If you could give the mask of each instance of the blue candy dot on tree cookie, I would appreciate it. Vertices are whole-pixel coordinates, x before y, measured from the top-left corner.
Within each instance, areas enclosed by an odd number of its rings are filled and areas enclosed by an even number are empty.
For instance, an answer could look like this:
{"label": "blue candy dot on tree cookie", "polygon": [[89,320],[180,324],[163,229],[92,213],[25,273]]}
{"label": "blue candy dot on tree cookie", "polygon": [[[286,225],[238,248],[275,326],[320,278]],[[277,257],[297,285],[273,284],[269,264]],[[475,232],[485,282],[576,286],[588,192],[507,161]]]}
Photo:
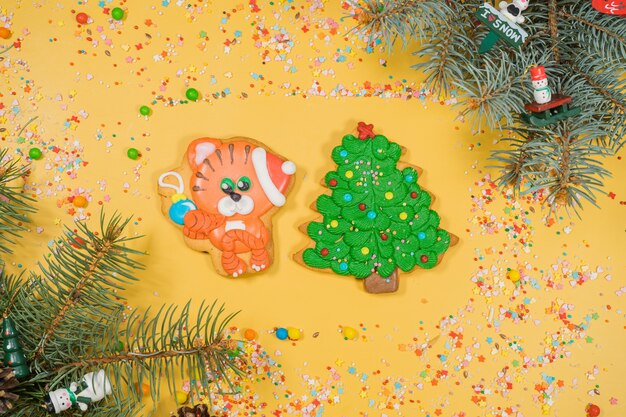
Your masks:
{"label": "blue candy dot on tree cookie", "polygon": [[349,153],[345,150],[341,150],[343,151],[339,151],[341,152],[339,153],[341,157],[346,157],[348,154]]}
{"label": "blue candy dot on tree cookie", "polygon": [[372,219],[376,218],[377,215],[376,214],[374,211],[369,211],[367,214],[368,218]]}
{"label": "blue candy dot on tree cookie", "polygon": [[342,262],[339,266],[340,270],[344,271],[348,269],[348,264],[346,262]]}
{"label": "blue candy dot on tree cookie", "polygon": [[423,232],[419,232],[417,235],[420,240],[422,240],[426,238],[426,234]]}
{"label": "blue candy dot on tree cookie", "polygon": [[348,202],[352,201],[353,198],[351,194],[347,193],[343,197],[345,201]]}

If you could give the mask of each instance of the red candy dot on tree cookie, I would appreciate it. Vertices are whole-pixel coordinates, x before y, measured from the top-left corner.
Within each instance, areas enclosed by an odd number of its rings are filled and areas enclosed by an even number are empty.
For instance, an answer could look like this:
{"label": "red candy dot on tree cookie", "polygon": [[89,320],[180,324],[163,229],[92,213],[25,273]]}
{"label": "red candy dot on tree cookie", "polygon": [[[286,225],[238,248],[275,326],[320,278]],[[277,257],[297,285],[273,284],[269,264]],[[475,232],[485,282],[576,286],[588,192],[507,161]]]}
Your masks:
{"label": "red candy dot on tree cookie", "polygon": [[326,248],[322,248],[324,249],[321,249],[320,254],[323,256],[327,256],[329,252],[330,251]]}
{"label": "red candy dot on tree cookie", "polygon": [[423,263],[424,263],[428,262],[429,258],[427,257],[429,256],[423,255],[420,257],[420,261]]}
{"label": "red candy dot on tree cookie", "polygon": [[358,206],[361,211],[364,211],[365,210],[367,206],[363,203],[360,203],[359,206]]}
{"label": "red candy dot on tree cookie", "polygon": [[414,199],[417,198],[417,194],[414,190],[414,192],[411,192],[410,197]]}
{"label": "red candy dot on tree cookie", "polygon": [[336,179],[332,179],[330,180],[329,181],[329,186],[333,187],[337,186],[337,181]]}
{"label": "red candy dot on tree cookie", "polygon": [[388,236],[385,234],[381,234],[381,238],[384,242],[385,241],[388,239]]}

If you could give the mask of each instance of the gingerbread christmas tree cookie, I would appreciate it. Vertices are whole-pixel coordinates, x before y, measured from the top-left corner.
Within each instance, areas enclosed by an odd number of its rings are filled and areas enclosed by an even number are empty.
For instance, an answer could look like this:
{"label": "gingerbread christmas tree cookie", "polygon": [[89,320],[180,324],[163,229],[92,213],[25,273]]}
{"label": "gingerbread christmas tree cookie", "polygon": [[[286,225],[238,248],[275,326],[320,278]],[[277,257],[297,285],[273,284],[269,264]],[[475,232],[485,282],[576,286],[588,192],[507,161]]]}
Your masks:
{"label": "gingerbread christmas tree cookie", "polygon": [[337,165],[336,169],[327,173],[323,181],[331,193],[320,195],[312,207],[323,216],[318,220],[309,222],[300,228],[312,239],[309,247],[295,255],[295,259],[308,267],[327,270],[342,275],[363,279],[366,291],[375,293],[393,292],[398,289],[398,271],[408,272],[417,267],[426,269],[433,268],[450,246],[456,243],[458,239],[440,227],[440,216],[431,209],[432,196],[418,185],[419,168],[398,162],[404,150],[396,143],[390,142],[385,136],[373,134],[373,126],[360,122],[358,128],[358,138],[350,134],[343,137],[342,144],[332,150],[332,159]]}
{"label": "gingerbread christmas tree cookie", "polygon": [[187,245],[193,249],[210,253],[218,273],[225,276],[238,277],[248,272],[260,272],[269,267],[273,262],[272,216],[284,204],[294,181],[295,165],[259,142],[248,138],[233,138],[226,141],[210,138],[200,138],[190,143],[180,168],[162,174],[158,180],[163,212],[174,223],[180,225]]}

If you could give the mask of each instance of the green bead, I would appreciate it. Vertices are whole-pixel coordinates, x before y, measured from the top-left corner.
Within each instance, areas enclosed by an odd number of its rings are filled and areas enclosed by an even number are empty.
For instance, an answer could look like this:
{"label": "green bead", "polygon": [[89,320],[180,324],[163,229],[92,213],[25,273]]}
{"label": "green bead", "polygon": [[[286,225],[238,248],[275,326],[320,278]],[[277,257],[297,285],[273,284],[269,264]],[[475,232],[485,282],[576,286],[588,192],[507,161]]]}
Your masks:
{"label": "green bead", "polygon": [[139,158],[140,154],[140,152],[135,148],[129,148],[127,152],[127,156],[131,159],[135,160]]}
{"label": "green bead", "polygon": [[188,99],[192,101],[197,101],[200,95],[199,92],[194,88],[190,88],[188,89],[187,89],[185,94]]}
{"label": "green bead", "polygon": [[118,7],[115,8],[111,10],[111,15],[113,19],[118,20],[118,21],[123,19],[125,14],[122,8]]}
{"label": "green bead", "polygon": [[43,155],[40,149],[38,148],[31,148],[29,151],[29,155],[31,159],[35,160],[39,160],[42,156]]}
{"label": "green bead", "polygon": [[145,116],[149,116],[151,113],[151,108],[148,106],[144,105],[140,107],[139,111],[141,115]]}

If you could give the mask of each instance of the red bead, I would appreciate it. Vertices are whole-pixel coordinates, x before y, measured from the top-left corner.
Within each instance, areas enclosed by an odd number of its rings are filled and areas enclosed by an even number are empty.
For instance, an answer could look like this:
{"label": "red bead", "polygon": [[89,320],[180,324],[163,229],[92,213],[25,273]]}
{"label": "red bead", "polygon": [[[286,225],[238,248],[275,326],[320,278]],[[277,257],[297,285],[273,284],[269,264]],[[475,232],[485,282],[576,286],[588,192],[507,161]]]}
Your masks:
{"label": "red bead", "polygon": [[332,179],[330,180],[329,181],[329,186],[334,187],[338,184],[337,183],[336,179]]}
{"label": "red bead", "polygon": [[410,195],[413,199],[417,198],[417,194],[414,190],[413,193],[412,191]]}
{"label": "red bead", "polygon": [[382,240],[385,241],[389,238],[388,237],[386,234],[382,234],[381,237]]}
{"label": "red bead", "polygon": [[361,211],[364,211],[366,209],[366,205],[364,203],[360,203],[359,206],[358,206]]}
{"label": "red bead", "polygon": [[588,417],[598,417],[600,414],[600,410],[599,406],[589,403],[586,408],[587,416]]}
{"label": "red bead", "polygon": [[429,258],[427,257],[429,256],[423,255],[420,257],[420,261],[423,263],[424,263],[428,262]]}
{"label": "red bead", "polygon": [[76,15],[76,21],[81,24],[85,24],[87,23],[89,18],[87,14],[82,12]]}
{"label": "red bead", "polygon": [[329,252],[330,251],[326,248],[322,248],[324,249],[321,249],[320,254],[323,256],[327,256]]}

